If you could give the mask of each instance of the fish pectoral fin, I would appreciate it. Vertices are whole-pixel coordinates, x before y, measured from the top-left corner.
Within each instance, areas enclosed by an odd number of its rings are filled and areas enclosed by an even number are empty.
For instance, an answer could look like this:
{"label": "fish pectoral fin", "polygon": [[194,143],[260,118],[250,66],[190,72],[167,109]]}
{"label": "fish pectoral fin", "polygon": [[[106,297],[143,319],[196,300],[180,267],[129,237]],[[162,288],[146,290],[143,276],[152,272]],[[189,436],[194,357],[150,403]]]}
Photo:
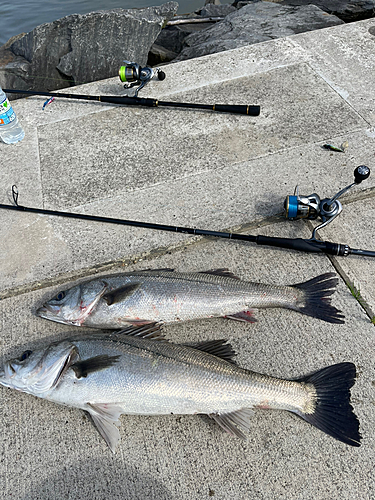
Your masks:
{"label": "fish pectoral fin", "polygon": [[102,355],[94,357],[83,360],[78,361],[70,366],[74,371],[78,379],[83,377],[87,377],[91,373],[106,369],[114,365],[118,361],[120,357],[119,355],[114,356]]}
{"label": "fish pectoral fin", "polygon": [[100,434],[102,436],[113,453],[115,453],[116,447],[120,439],[119,426],[120,425],[119,418],[123,411],[119,405],[116,404],[96,403],[97,404],[87,403],[87,411],[91,418],[94,425]]}
{"label": "fish pectoral fin", "polygon": [[157,323],[151,323],[146,325],[138,326],[131,326],[115,333],[115,335],[124,335],[155,340],[167,342],[169,341],[161,334],[161,325]]}
{"label": "fish pectoral fin", "polygon": [[245,408],[229,413],[211,414],[208,415],[215,420],[225,431],[234,436],[244,439],[246,439],[246,435],[249,431],[250,427],[250,418],[254,412],[252,408]]}
{"label": "fish pectoral fin", "polygon": [[136,283],[138,284],[131,284],[118,288],[107,293],[102,297],[106,302],[108,306],[118,303],[130,297],[142,284]]}
{"label": "fish pectoral fin", "polygon": [[213,340],[201,342],[189,343],[185,343],[182,345],[189,347],[211,354],[231,363],[236,364],[235,360],[233,358],[236,354],[231,345],[226,339],[220,339],[218,340]]}
{"label": "fish pectoral fin", "polygon": [[246,311],[242,311],[238,313],[224,316],[226,319],[230,319],[238,321],[253,323],[258,321],[256,319],[253,315],[253,311],[252,310],[248,310]]}
{"label": "fish pectoral fin", "polygon": [[208,274],[221,276],[228,277],[234,279],[239,280],[241,279],[228,270],[228,268],[220,268],[218,269],[214,269],[205,271],[201,271],[200,274]]}

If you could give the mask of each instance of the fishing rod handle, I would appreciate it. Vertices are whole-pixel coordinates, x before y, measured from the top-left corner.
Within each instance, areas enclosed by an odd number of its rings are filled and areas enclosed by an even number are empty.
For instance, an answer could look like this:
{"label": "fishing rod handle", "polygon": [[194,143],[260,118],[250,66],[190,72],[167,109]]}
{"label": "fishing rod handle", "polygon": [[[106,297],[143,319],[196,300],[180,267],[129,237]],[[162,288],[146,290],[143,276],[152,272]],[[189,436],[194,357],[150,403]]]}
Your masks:
{"label": "fishing rod handle", "polygon": [[260,112],[260,106],[254,105],[226,105],[216,104],[212,106],[214,111],[231,113],[234,114],[242,114],[252,116],[259,116]]}
{"label": "fishing rod handle", "polygon": [[347,245],[340,244],[327,241],[323,241],[295,238],[297,239],[287,238],[269,237],[260,235],[256,237],[256,243],[260,245],[265,245],[291,249],[311,253],[323,253],[338,256],[347,256],[352,253],[352,249]]}
{"label": "fishing rod handle", "polygon": [[277,247],[290,249],[312,253],[320,253],[324,251],[319,243],[316,246],[314,242],[300,238],[292,239],[294,238],[267,237],[269,236],[258,235],[256,238],[256,245],[264,245]]}
{"label": "fishing rod handle", "polygon": [[258,116],[260,113],[260,106],[252,105],[232,105],[214,104],[188,103],[169,101],[157,101],[157,106],[163,106],[183,108],[196,109],[203,109],[211,111],[231,113],[234,114],[241,114],[254,116]]}

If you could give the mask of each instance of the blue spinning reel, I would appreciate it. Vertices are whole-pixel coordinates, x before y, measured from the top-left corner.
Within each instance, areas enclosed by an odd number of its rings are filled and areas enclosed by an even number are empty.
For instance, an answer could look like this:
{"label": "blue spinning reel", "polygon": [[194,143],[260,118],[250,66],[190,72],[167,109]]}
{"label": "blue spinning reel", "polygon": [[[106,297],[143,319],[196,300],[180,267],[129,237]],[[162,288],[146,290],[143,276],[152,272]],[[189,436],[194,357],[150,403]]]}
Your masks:
{"label": "blue spinning reel", "polygon": [[370,170],[367,166],[361,165],[354,170],[354,182],[340,191],[331,198],[327,198],[321,199],[318,194],[314,193],[310,195],[306,196],[299,195],[299,189],[297,185],[294,194],[287,197],[284,203],[285,213],[286,218],[291,220],[304,219],[315,220],[320,218],[322,223],[313,229],[311,240],[316,240],[316,232],[330,223],[342,212],[343,207],[338,198],[354,186],[359,184],[370,176]]}

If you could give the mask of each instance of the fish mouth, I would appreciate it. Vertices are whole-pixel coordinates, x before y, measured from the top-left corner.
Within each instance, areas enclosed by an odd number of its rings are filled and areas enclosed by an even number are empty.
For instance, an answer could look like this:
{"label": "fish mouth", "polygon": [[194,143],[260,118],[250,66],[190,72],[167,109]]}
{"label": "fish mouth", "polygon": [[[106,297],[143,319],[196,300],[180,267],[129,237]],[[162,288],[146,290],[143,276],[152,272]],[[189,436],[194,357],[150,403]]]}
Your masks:
{"label": "fish mouth", "polygon": [[51,308],[48,304],[44,304],[44,305],[38,308],[35,314],[39,317],[59,323],[64,324],[75,326],[81,326],[81,322],[76,320],[69,320],[62,318],[60,318],[57,314],[56,316],[56,311]]}
{"label": "fish mouth", "polygon": [[58,323],[65,323],[66,321],[62,319],[61,319],[56,315],[56,311],[51,310],[51,308],[47,305],[49,304],[44,304],[44,305],[40,307],[36,310],[35,314],[41,318],[48,319],[52,319],[52,320],[57,322]]}
{"label": "fish mouth", "polygon": [[7,379],[5,371],[5,365],[3,369],[0,369],[0,385],[4,386],[5,387],[12,387],[7,383]]}
{"label": "fish mouth", "polygon": [[46,316],[47,312],[47,310],[45,306],[42,306],[37,309],[35,315],[44,318]]}
{"label": "fish mouth", "polygon": [[12,382],[13,378],[16,373],[10,361],[7,361],[0,370],[0,385],[4,385],[3,386],[12,388],[13,387]]}
{"label": "fish mouth", "polygon": [[50,319],[52,316],[55,321],[58,321],[58,319],[55,315],[55,312],[50,309],[48,305],[49,304],[44,304],[44,305],[38,308],[36,312],[36,315],[43,318]]}

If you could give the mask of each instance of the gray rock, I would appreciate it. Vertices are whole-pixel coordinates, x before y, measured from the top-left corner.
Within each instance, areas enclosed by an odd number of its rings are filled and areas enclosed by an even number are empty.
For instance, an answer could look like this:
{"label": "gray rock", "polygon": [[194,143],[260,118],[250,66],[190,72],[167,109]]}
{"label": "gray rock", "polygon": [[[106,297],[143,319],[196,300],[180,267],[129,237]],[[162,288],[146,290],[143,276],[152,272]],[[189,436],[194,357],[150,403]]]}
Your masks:
{"label": "gray rock", "polygon": [[124,59],[135,61],[142,65],[146,64],[149,50],[166,22],[171,19],[178,9],[178,2],[169,2],[160,6],[141,9],[116,9],[105,11],[98,11],[83,15],[74,14],[50,23],[43,24],[12,42],[8,42],[0,72],[0,86],[7,87],[17,82],[17,87],[41,90],[59,89],[70,85],[99,80],[115,76]]}
{"label": "gray rock", "polygon": [[218,5],[212,4],[214,3],[209,3],[201,9],[200,14],[201,17],[224,17],[233,12],[237,9],[236,8],[230,4]]}
{"label": "gray rock", "polygon": [[156,66],[159,64],[164,64],[170,62],[178,56],[178,53],[169,50],[155,43],[152,46],[148,55],[148,59],[147,64],[151,66]]}
{"label": "gray rock", "polygon": [[287,5],[299,6],[304,5],[313,4],[329,14],[334,14],[345,22],[349,22],[361,20],[373,17],[375,14],[375,0],[298,0],[284,0],[280,3]]}
{"label": "gray rock", "polygon": [[[232,5],[236,7],[238,9],[243,7],[251,3],[255,3],[260,1],[262,0],[242,0],[238,1],[235,1]],[[272,0],[268,0],[270,1],[272,1]]]}
{"label": "gray rock", "polygon": [[[0,86],[4,88],[19,88],[24,89],[24,80],[17,74],[27,74],[29,66],[28,61],[21,57],[16,56],[10,49],[11,45],[17,40],[25,35],[25,32],[9,39],[6,44],[0,47]],[[7,96],[11,100],[17,97],[14,93]]]}
{"label": "gray rock", "polygon": [[333,15],[329,15],[314,5],[296,7],[261,1],[249,4],[230,14],[222,21],[211,27],[199,33],[190,35],[184,39],[185,48],[174,61],[179,61],[232,49],[277,38],[336,25],[343,24],[342,20]]}
{"label": "gray rock", "polygon": [[[163,29],[160,33],[155,41],[155,44],[169,51],[179,54],[184,46],[183,42],[186,37],[191,33],[196,32],[193,28],[188,28],[194,25],[186,24],[181,25],[173,26],[168,26]],[[207,28],[206,24],[203,28]]]}
{"label": "gray rock", "polygon": [[[205,23],[195,23],[181,24],[170,26],[166,26],[160,33],[155,41],[156,46],[163,48],[171,53],[173,52],[177,55],[181,52],[184,47],[184,40],[190,34],[199,32],[213,26],[216,22],[209,22]],[[194,15],[190,15],[188,16],[178,16],[178,19],[200,19],[202,16]],[[164,61],[155,59],[149,55],[149,61],[154,60],[153,64],[157,64]],[[152,47],[150,53],[155,54],[159,50]]]}

